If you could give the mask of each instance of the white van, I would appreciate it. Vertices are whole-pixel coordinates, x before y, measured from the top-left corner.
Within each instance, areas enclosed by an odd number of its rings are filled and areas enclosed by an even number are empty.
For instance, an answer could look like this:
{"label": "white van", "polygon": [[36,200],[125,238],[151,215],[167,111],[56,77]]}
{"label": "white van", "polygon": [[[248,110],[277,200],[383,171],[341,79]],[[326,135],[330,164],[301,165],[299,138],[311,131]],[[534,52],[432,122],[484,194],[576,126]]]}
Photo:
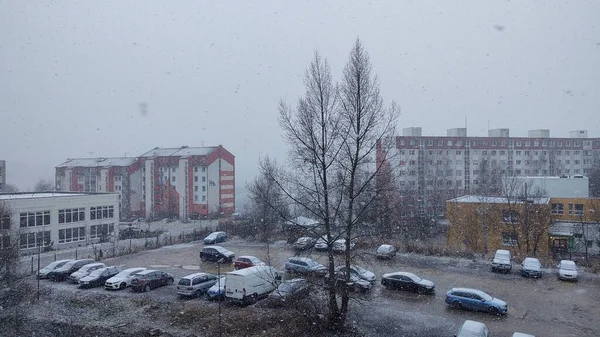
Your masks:
{"label": "white van", "polygon": [[271,292],[276,289],[281,280],[281,276],[277,270],[270,266],[256,266],[233,271],[226,274],[225,291],[225,297],[229,300],[236,302],[247,304],[252,304],[257,302],[259,298],[264,298]]}

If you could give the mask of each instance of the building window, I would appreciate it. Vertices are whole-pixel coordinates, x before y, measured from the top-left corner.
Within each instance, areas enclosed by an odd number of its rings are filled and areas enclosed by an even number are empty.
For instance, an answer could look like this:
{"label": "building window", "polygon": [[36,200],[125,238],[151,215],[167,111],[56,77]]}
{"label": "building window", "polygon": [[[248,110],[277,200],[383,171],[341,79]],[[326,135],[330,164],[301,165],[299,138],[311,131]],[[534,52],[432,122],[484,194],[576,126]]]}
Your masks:
{"label": "building window", "polygon": [[506,246],[517,246],[518,244],[518,237],[516,233],[502,233],[502,237],[503,245]]}
{"label": "building window", "polygon": [[63,209],[58,211],[58,219],[59,224],[69,223],[74,222],[85,221],[85,209],[83,208],[79,208],[75,209]]}
{"label": "building window", "polygon": [[39,226],[48,225],[50,224],[50,211],[39,211],[37,212],[26,212],[20,213],[20,227],[22,228]]}
{"label": "building window", "polygon": [[172,176],[172,182],[176,182],[176,177],[174,176]]}
{"label": "building window", "polygon": [[206,167],[202,167],[202,170],[200,171],[205,172],[206,171]]}
{"label": "building window", "polygon": [[98,225],[91,225],[90,228],[90,238],[97,238],[106,237],[112,233],[114,232],[114,224],[100,224]]}
{"label": "building window", "polygon": [[411,155],[415,155],[415,150],[410,150],[409,153]]}
{"label": "building window", "polygon": [[198,186],[194,186],[194,191],[198,192],[196,191],[198,191]]}
{"label": "building window", "polygon": [[202,182],[205,182],[206,181],[206,177],[204,175],[202,178]]}
{"label": "building window", "polygon": [[37,232],[27,233],[20,234],[20,243],[19,247],[22,249],[33,248],[39,246],[45,246],[50,244],[50,231],[45,231],[41,232]]}
{"label": "building window", "polygon": [[11,227],[11,217],[7,214],[3,214],[0,223],[0,229],[5,230],[9,230]]}
{"label": "building window", "polygon": [[85,227],[75,227],[77,228],[72,228],[60,229],[59,232],[59,243],[66,243],[71,242],[84,241],[86,238],[85,231]]}
{"label": "building window", "polygon": [[90,220],[96,220],[110,218],[114,218],[114,206],[98,206],[96,207],[90,207]]}
{"label": "building window", "polygon": [[194,195],[194,201],[198,201],[198,195]]}
{"label": "building window", "polygon": [[202,201],[206,201],[206,196],[202,196]]}
{"label": "building window", "polygon": [[202,191],[205,192],[206,190],[206,186],[202,186]]}
{"label": "building window", "polygon": [[194,167],[194,172],[198,172],[198,167]]}
{"label": "building window", "polygon": [[194,176],[194,182],[198,182],[198,176]]}
{"label": "building window", "polygon": [[519,223],[519,215],[516,211],[512,210],[504,210],[503,213],[503,221],[506,223]]}
{"label": "building window", "polygon": [[582,204],[572,204],[570,203],[568,207],[569,207],[569,215],[576,215],[580,216],[584,214],[584,205]]}
{"label": "building window", "polygon": [[564,213],[564,204],[560,203],[552,203],[552,214],[559,215],[565,214]]}

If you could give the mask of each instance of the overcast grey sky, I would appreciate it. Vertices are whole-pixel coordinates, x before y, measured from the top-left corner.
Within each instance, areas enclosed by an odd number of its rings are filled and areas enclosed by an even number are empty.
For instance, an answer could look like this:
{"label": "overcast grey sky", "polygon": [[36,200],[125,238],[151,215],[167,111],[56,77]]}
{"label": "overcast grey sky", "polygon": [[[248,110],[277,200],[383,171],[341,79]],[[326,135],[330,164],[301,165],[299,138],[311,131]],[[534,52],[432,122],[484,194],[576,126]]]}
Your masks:
{"label": "overcast grey sky", "polygon": [[[511,136],[524,136],[529,129],[548,128],[553,136],[568,136],[568,130],[587,129],[591,137],[599,137],[600,67],[600,1],[360,1],[242,1],[88,1],[84,2],[0,0],[0,158],[7,161],[7,181],[24,190],[32,189],[38,179],[54,179],[54,167],[69,157],[136,156],[156,146],[162,147],[223,145],[236,156],[237,189],[256,175],[258,156],[268,154],[284,162],[286,150],[276,121],[278,101],[282,98],[293,103],[303,91],[302,76],[316,49],[329,59],[335,78],[339,78],[353,42],[359,35],[371,57],[386,103],[394,100],[403,108],[398,127],[422,126],[424,135],[444,135],[447,128],[462,127],[467,115],[469,136],[486,136],[488,128],[511,128]],[[147,116],[140,113],[140,103],[147,103]]]}

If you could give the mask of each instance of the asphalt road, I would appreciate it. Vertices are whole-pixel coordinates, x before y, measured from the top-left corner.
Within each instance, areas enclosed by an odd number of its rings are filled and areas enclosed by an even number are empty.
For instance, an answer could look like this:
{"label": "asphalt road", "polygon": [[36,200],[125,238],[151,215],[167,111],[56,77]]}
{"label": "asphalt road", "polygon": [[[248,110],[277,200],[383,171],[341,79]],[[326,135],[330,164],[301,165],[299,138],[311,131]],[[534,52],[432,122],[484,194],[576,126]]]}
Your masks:
{"label": "asphalt road", "polygon": [[[600,336],[600,322],[598,314],[600,307],[600,276],[582,272],[580,282],[570,283],[557,280],[556,270],[547,270],[542,279],[529,279],[521,277],[515,265],[511,274],[498,274],[490,272],[489,264],[484,261],[402,254],[389,261],[379,261],[367,252],[357,250],[355,262],[376,274],[378,278],[372,291],[365,295],[356,295],[349,319],[369,335],[428,336],[448,336],[456,333],[463,321],[469,319],[485,323],[493,336],[511,336],[513,332],[518,331],[540,336]],[[173,274],[176,280],[185,275],[199,271],[217,273],[216,263],[201,262],[198,255],[203,243],[191,243],[164,247],[131,255],[104,260],[109,265],[120,265],[126,268],[137,266],[163,270]],[[507,302],[510,310],[506,316],[498,317],[489,314],[449,309],[444,301],[446,291],[453,287],[470,287],[482,290]],[[237,240],[231,240],[220,245],[239,255],[254,255],[283,271],[283,265],[286,259],[296,253],[284,243],[280,242],[271,245],[269,257],[265,245]],[[385,289],[380,283],[381,274],[394,271],[409,271],[436,283],[436,295],[422,295]],[[116,296],[132,297],[149,296],[168,301],[177,299],[174,285],[153,290],[146,295],[124,291],[111,292]],[[79,290],[73,284],[44,282],[49,284],[58,291],[95,292],[107,292],[101,288]],[[322,262],[326,262],[325,255],[314,251],[303,253]],[[233,266],[222,266],[221,273],[232,270]]]}

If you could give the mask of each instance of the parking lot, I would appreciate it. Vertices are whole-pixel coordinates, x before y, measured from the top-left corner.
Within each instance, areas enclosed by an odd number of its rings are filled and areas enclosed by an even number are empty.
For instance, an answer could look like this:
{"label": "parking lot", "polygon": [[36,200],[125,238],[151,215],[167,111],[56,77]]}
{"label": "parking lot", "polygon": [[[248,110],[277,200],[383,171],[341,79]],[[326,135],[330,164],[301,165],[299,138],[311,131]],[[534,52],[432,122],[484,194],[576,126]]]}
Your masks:
{"label": "parking lot", "polygon": [[[573,283],[558,281],[555,269],[546,269],[543,279],[527,279],[518,275],[519,267],[514,265],[512,274],[491,274],[489,262],[443,257],[431,257],[409,254],[400,254],[390,261],[378,261],[367,251],[356,250],[355,263],[375,273],[379,279],[369,294],[357,296],[352,305],[349,323],[354,323],[370,336],[394,334],[404,336],[445,336],[454,334],[465,319],[480,321],[487,325],[493,336],[511,336],[514,331],[524,332],[539,336],[597,336],[600,332],[600,323],[598,316],[600,305],[600,277],[583,271],[579,282]],[[201,262],[198,256],[203,244],[191,243],[164,247],[131,255],[105,260],[106,264],[128,267],[140,266],[166,271],[174,275],[176,280],[185,275],[198,271],[217,273],[216,263]],[[509,306],[508,315],[499,317],[478,313],[449,309],[444,301],[446,291],[453,287],[468,287],[480,289],[507,302]],[[269,257],[265,245],[235,239],[219,244],[239,255],[254,255],[283,271],[283,265],[286,259],[296,253],[284,242],[271,243]],[[436,295],[422,295],[385,289],[380,283],[381,274],[394,271],[409,271],[436,283]],[[73,284],[43,281],[57,292],[100,293],[123,297],[133,297],[147,296],[163,301],[178,301],[174,285],[153,290],[147,294],[140,294],[127,291],[107,291],[102,288],[80,290]],[[311,250],[305,254],[325,264],[325,255]],[[221,267],[221,274],[234,268],[230,265]],[[207,305],[217,305],[202,298],[194,301],[206,301]],[[237,310],[233,306],[227,310]]]}

